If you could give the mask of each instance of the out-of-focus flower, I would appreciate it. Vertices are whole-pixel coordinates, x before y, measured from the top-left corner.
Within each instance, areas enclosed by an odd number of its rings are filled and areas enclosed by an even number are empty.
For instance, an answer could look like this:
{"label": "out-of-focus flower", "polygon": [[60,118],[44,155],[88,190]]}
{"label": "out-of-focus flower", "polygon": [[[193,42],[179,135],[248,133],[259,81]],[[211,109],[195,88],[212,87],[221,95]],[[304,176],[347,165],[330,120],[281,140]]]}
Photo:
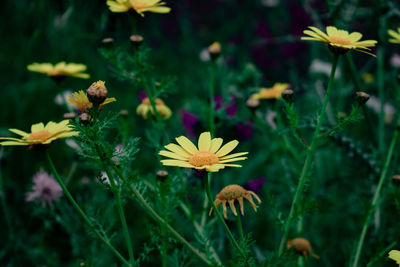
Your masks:
{"label": "out-of-focus flower", "polygon": [[72,97],[72,92],[71,90],[67,90],[63,92],[56,95],[55,99],[55,103],[61,106],[65,105],[66,104],[67,104],[68,99],[71,95]]}
{"label": "out-of-focus flower", "polygon": [[256,194],[260,192],[261,188],[265,182],[266,178],[263,176],[256,179],[250,180],[246,183],[245,187],[252,191],[256,193]]}
{"label": "out-of-focus flower", "polygon": [[364,73],[362,76],[362,81],[363,79],[364,83],[369,84],[373,82],[374,80],[374,76],[370,73]]}
{"label": "out-of-focus flower", "polygon": [[396,261],[396,265],[397,263],[400,267],[400,251],[396,250],[391,250],[389,253],[388,257],[393,260]]}
{"label": "out-of-focus flower", "polygon": [[227,155],[240,143],[236,140],[231,141],[221,147],[223,140],[222,138],[217,138],[211,139],[211,135],[210,132],[205,132],[200,135],[198,142],[198,148],[187,138],[183,135],[175,139],[179,145],[171,143],[164,147],[170,151],[162,150],[158,154],[172,159],[161,160],[161,163],[166,166],[174,166],[188,168],[193,168],[199,170],[205,170],[208,172],[216,172],[226,167],[241,167],[241,165],[231,164],[229,162],[244,160],[248,157],[240,157],[249,153],[247,152],[236,153]]}
{"label": "out-of-focus flower", "polygon": [[235,116],[237,110],[237,106],[234,102],[235,98],[232,94],[231,96],[228,105],[224,102],[223,96],[222,96],[219,95],[214,97],[215,109],[215,111],[220,110],[218,109],[224,108],[228,116],[231,117]]}
{"label": "out-of-focus flower", "polygon": [[110,11],[119,13],[122,12],[126,12],[132,9],[133,10],[143,17],[144,16],[143,12],[164,13],[169,13],[171,9],[168,7],[164,6],[166,3],[159,0],[109,0],[106,2],[109,7]]}
{"label": "out-of-focus flower", "polygon": [[[395,109],[393,105],[389,103],[384,103],[385,122],[386,123],[391,123],[394,117],[395,111]],[[374,96],[370,96],[370,98],[368,102],[366,103],[367,107],[371,108],[374,111],[379,114],[380,112],[380,108],[381,102],[378,98]]]}
{"label": "out-of-focus flower", "polygon": [[[149,113],[153,114],[154,116],[154,111],[152,106],[148,97],[144,98],[141,103],[137,108],[136,111],[138,115],[140,115],[145,119],[147,119]],[[168,106],[165,105],[165,104],[161,99],[157,98],[156,100],[155,98],[155,103],[156,109],[159,115],[164,118],[167,119],[171,117],[172,113]]]}
{"label": "out-of-focus flower", "polygon": [[396,67],[396,68],[400,67],[400,55],[396,53],[395,53],[391,56],[390,61],[390,63],[392,67]]}
{"label": "out-of-focus flower", "polygon": [[124,146],[121,144],[119,144],[115,146],[114,156],[112,157],[112,161],[116,164],[118,164],[120,160],[120,158],[125,156],[125,153],[122,153]]}
{"label": "out-of-focus flower", "polygon": [[275,130],[277,129],[276,118],[277,114],[276,112],[272,110],[268,110],[267,114],[266,115],[266,120],[268,124],[271,128]]}
{"label": "out-of-focus flower", "polygon": [[41,169],[32,179],[33,181],[32,191],[26,194],[26,201],[31,202],[40,202],[43,206],[48,205],[52,207],[54,201],[57,201],[63,194],[62,189],[53,176],[48,174],[48,173]]}
{"label": "out-of-focus flower", "polygon": [[327,26],[326,29],[327,34],[315,27],[309,26],[309,30],[304,30],[303,33],[309,36],[301,37],[301,40],[305,40],[318,41],[322,42],[327,43],[332,52],[339,54],[344,54],[349,50],[353,50],[375,56],[375,55],[367,51],[372,50],[368,47],[374,47],[377,42],[376,40],[368,40],[360,41],[362,34],[358,32],[354,32],[350,33],[347,31],[338,29],[332,26]]}
{"label": "out-of-focus flower", "polygon": [[66,139],[65,142],[67,145],[78,152],[82,152],[82,148],[78,145],[76,141],[72,139]]}
{"label": "out-of-focus flower", "polygon": [[[102,173],[101,171],[100,177],[98,179],[100,183],[104,184],[111,185],[110,180],[106,172],[104,170]],[[117,185],[118,185],[118,181],[116,180],[114,180],[114,184]]]}
{"label": "out-of-focus flower", "polygon": [[[319,73],[326,74],[324,75],[330,76],[331,71],[332,67],[332,64],[328,62],[324,62],[324,61],[318,59],[314,59],[311,64],[310,68],[310,72]],[[337,68],[335,74],[335,78],[339,78],[341,76],[341,72],[340,68]]]}
{"label": "out-of-focus flower", "polygon": [[208,48],[205,48],[201,50],[199,56],[200,60],[204,62],[206,62],[210,60],[211,59],[210,54],[208,50]]}
{"label": "out-of-focus flower", "polygon": [[290,84],[286,83],[276,83],[270,88],[261,88],[258,93],[251,95],[251,98],[260,99],[280,99],[282,95],[282,92],[287,89],[290,88]]}
{"label": "out-of-focus flower", "polygon": [[214,59],[218,58],[221,53],[221,45],[219,42],[215,42],[209,46],[208,49],[209,55],[211,56],[211,60],[212,59],[216,60]]}
{"label": "out-of-focus flower", "polygon": [[[89,100],[87,96],[82,89],[77,92],[74,92],[72,96],[69,97],[68,102],[68,103],[73,105],[82,113],[89,111],[93,106],[93,105]],[[114,98],[106,98],[103,103],[100,104],[100,107],[109,103],[116,101],[116,99]]]}
{"label": "out-of-focus flower", "polygon": [[301,254],[306,257],[311,256],[315,258],[319,258],[319,256],[315,254],[312,253],[312,249],[311,245],[309,241],[303,238],[296,238],[292,240],[289,240],[287,243],[287,248],[289,249],[293,247],[294,247],[295,251]]}
{"label": "out-of-focus flower", "polygon": [[189,135],[190,137],[194,137],[198,134],[197,133],[198,128],[199,130],[200,122],[197,116],[185,110],[181,110],[182,118],[182,123],[185,130],[188,136]]}
{"label": "out-of-focus flower", "polygon": [[80,133],[77,131],[73,131],[73,127],[69,125],[69,120],[64,120],[58,123],[56,123],[51,121],[46,124],[46,126],[42,123],[33,124],[31,127],[31,133],[27,133],[23,131],[16,129],[10,129],[8,130],[23,137],[19,139],[17,138],[4,137],[0,138],[0,140],[7,140],[0,143],[0,145],[6,146],[17,145],[25,145],[32,146],[41,145],[45,145],[49,144],[57,139],[65,138],[73,136],[76,136]]}
{"label": "out-of-focus flower", "polygon": [[250,120],[248,120],[242,123],[238,123],[234,125],[234,130],[236,135],[239,140],[247,140],[251,139],[253,132],[253,122]]}
{"label": "out-of-focus flower", "polygon": [[27,68],[29,71],[43,73],[43,74],[47,74],[49,76],[57,77],[70,76],[80,78],[87,79],[91,76],[89,74],[85,73],[87,66],[83,64],[60,62],[55,65],[53,65],[50,63],[36,63],[35,61],[35,63],[28,65]]}
{"label": "out-of-focus flower", "polygon": [[395,31],[391,29],[388,30],[388,33],[392,38],[389,39],[389,42],[397,44],[400,44],[400,27],[396,29],[398,30],[396,31]]}
{"label": "out-of-focus flower", "polygon": [[[227,218],[227,214],[226,203],[228,203],[234,215],[237,216],[237,213],[234,201],[236,200],[239,202],[241,215],[244,216],[243,199],[247,199],[256,212],[258,207],[253,201],[252,195],[255,197],[259,204],[261,203],[261,199],[254,192],[246,190],[239,185],[233,184],[234,185],[229,185],[223,188],[217,195],[215,199],[214,203],[217,209],[222,203],[224,217]],[[212,213],[213,209],[211,208],[209,213],[209,217]]]}
{"label": "out-of-focus flower", "polygon": [[261,4],[264,6],[269,7],[276,7],[280,2],[280,0],[261,0]]}

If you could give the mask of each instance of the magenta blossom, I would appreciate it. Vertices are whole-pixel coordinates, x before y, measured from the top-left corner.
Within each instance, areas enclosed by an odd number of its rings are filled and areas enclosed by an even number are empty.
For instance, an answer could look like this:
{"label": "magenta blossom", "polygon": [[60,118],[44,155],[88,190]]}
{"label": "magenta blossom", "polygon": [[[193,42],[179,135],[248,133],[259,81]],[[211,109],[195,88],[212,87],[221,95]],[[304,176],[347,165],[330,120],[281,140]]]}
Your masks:
{"label": "magenta blossom", "polygon": [[63,194],[62,189],[53,176],[48,174],[48,173],[41,169],[32,179],[33,181],[32,192],[28,192],[26,195],[26,201],[31,202],[41,202],[42,206],[44,206],[47,204],[52,208],[53,201],[57,201]]}
{"label": "magenta blossom", "polygon": [[228,103],[225,103],[223,97],[219,95],[214,97],[215,108],[215,112],[216,111],[222,108],[225,109],[226,114],[230,117],[236,116],[237,106],[234,102],[235,102],[235,96],[233,95],[231,95]]}

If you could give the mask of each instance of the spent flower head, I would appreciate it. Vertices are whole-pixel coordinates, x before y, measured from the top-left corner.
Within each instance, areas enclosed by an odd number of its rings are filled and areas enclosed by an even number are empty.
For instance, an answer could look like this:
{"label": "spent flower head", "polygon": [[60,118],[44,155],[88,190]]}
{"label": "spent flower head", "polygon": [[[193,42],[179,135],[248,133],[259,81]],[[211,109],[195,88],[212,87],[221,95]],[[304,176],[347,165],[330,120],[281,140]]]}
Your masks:
{"label": "spent flower head", "polygon": [[106,87],[105,86],[105,82],[100,80],[92,83],[91,86],[87,89],[86,94],[90,102],[97,105],[101,104],[106,100],[108,93],[108,91]]}
{"label": "spent flower head", "polygon": [[53,201],[57,201],[63,194],[62,188],[60,186],[54,178],[54,177],[43,170],[41,170],[32,178],[33,182],[32,191],[26,194],[26,201],[31,202],[35,201],[40,202],[43,206],[48,205],[52,208]]}
{"label": "spent flower head", "polygon": [[54,65],[50,63],[33,63],[27,66],[27,68],[29,71],[42,73],[52,77],[61,77],[70,76],[80,78],[87,79],[91,76],[89,74],[85,73],[87,66],[83,64],[69,63],[67,63],[63,61],[58,63]]}
{"label": "spent flower head", "polygon": [[159,0],[109,0],[106,2],[109,7],[110,11],[119,13],[122,12],[126,12],[130,10],[133,10],[143,17],[144,16],[143,12],[164,13],[169,13],[171,9],[170,8],[165,6],[166,3]]}
{"label": "spent flower head", "polygon": [[221,147],[223,140],[222,138],[213,138],[212,140],[210,132],[204,132],[200,135],[197,148],[189,139],[184,136],[177,137],[176,140],[179,145],[171,143],[164,147],[170,151],[162,150],[158,153],[161,155],[172,159],[161,160],[161,163],[166,166],[174,166],[188,168],[193,168],[199,170],[205,170],[208,172],[216,172],[226,167],[241,167],[241,165],[233,164],[229,163],[231,162],[248,159],[245,157],[240,157],[249,153],[247,152],[236,153],[227,155],[240,143],[236,140],[231,141]]}
{"label": "spent flower head", "polygon": [[345,30],[336,29],[338,28],[331,26],[326,26],[326,33],[315,27],[309,26],[309,30],[305,30],[302,32],[308,36],[301,37],[301,40],[305,40],[318,41],[322,42],[327,43],[330,49],[333,53],[340,54],[344,54],[349,50],[353,50],[375,56],[375,55],[367,51],[372,50],[368,47],[374,47],[377,42],[376,40],[368,40],[360,41],[362,34],[358,32],[354,32],[350,33]]}
{"label": "spent flower head", "polygon": [[[136,110],[137,114],[142,116],[145,119],[149,118],[148,117],[149,113],[153,115],[154,115],[154,111],[152,106],[148,97],[147,97],[142,100],[141,104],[139,104]],[[168,106],[166,106],[164,102],[160,99],[158,98],[156,99],[155,100],[155,106],[157,111],[160,116],[166,119],[170,118],[172,114],[172,113]]]}
{"label": "spent flower head", "polygon": [[65,138],[73,136],[76,136],[80,133],[77,131],[73,131],[73,127],[69,125],[69,120],[64,120],[58,123],[56,123],[51,121],[46,124],[46,126],[42,123],[33,124],[31,127],[31,132],[29,133],[16,129],[10,129],[8,130],[23,137],[20,138],[2,137],[1,136],[0,140],[6,140],[1,142],[0,141],[0,145],[6,146],[19,145],[27,145],[32,147],[37,146],[43,145],[47,145],[51,143],[57,139]]}
{"label": "spent flower head", "polygon": [[[241,185],[232,184],[234,185],[229,185],[223,188],[217,195],[215,199],[214,203],[217,209],[222,203],[224,217],[227,218],[227,214],[226,203],[228,203],[234,215],[237,216],[237,212],[235,206],[235,200],[239,201],[241,215],[243,216],[244,214],[243,199],[247,199],[256,212],[258,207],[253,201],[252,195],[255,197],[259,204],[261,203],[261,199],[254,192],[244,189]],[[213,210],[211,207],[209,214],[211,216]]]}

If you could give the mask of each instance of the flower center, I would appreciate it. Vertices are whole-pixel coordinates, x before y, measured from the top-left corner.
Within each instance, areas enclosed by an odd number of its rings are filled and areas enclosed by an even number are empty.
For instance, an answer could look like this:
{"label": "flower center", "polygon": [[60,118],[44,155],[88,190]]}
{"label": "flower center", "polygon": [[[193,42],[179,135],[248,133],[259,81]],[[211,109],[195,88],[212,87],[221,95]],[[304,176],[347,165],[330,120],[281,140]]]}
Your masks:
{"label": "flower center", "polygon": [[148,4],[140,1],[134,0],[130,0],[130,2],[132,6],[135,9],[133,10],[138,10],[143,9],[148,7]]}
{"label": "flower center", "polygon": [[43,130],[36,132],[29,135],[27,138],[28,141],[38,141],[36,140],[43,142],[50,138],[52,135],[53,134],[46,130]]}
{"label": "flower center", "polygon": [[199,167],[207,165],[212,165],[218,163],[219,163],[219,161],[218,157],[214,154],[208,151],[198,151],[189,159],[189,163],[194,166]]}
{"label": "flower center", "polygon": [[329,41],[334,44],[345,45],[351,45],[352,43],[351,41],[345,38],[333,36],[331,37],[329,37]]}

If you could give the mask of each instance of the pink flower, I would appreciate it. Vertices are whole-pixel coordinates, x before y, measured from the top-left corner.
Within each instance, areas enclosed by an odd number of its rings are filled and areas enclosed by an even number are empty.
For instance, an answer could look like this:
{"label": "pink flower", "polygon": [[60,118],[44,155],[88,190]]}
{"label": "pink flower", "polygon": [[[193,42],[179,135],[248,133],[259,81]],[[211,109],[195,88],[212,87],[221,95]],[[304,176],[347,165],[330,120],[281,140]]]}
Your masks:
{"label": "pink flower", "polygon": [[60,186],[54,178],[53,176],[48,174],[48,173],[41,169],[32,179],[33,181],[32,192],[28,192],[26,195],[26,201],[31,202],[41,202],[42,206],[45,206],[47,203],[51,208],[53,202],[58,200],[63,194],[62,190]]}

